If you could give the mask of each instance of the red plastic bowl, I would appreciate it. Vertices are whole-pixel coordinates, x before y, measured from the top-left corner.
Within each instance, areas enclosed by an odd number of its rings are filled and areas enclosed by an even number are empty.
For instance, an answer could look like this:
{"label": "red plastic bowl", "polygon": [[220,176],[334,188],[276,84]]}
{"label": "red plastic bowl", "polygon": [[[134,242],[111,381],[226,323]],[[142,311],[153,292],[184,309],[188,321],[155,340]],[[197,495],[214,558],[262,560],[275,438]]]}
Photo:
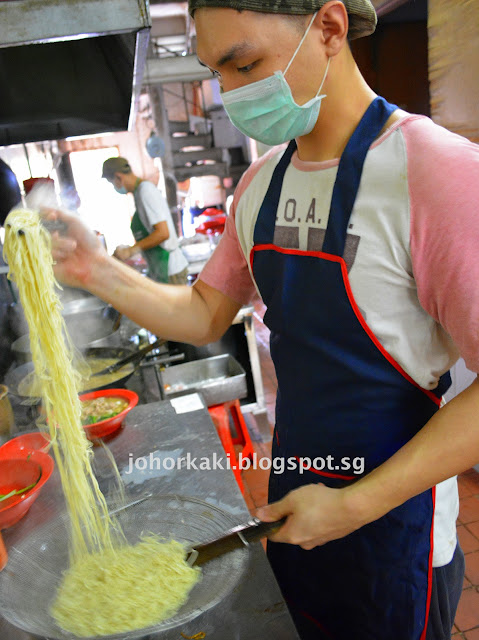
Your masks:
{"label": "red plastic bowl", "polygon": [[50,439],[48,435],[39,431],[24,433],[8,441],[0,447],[0,459],[7,457],[24,458],[34,451],[40,451],[45,453],[48,451],[50,444]]}
{"label": "red plastic bowl", "polygon": [[41,489],[51,476],[54,466],[53,458],[47,454],[34,450],[28,457],[13,457],[8,458],[4,457],[0,459],[0,493],[4,494],[14,489],[22,489],[38,480],[37,484],[25,493],[0,502],[0,529],[10,527],[19,521],[28,511],[38,496]]}
{"label": "red plastic bowl", "polygon": [[129,402],[127,407],[117,415],[90,425],[84,425],[86,436],[91,440],[102,438],[113,433],[119,429],[127,413],[137,405],[139,398],[135,392],[125,389],[105,389],[84,394],[79,396],[81,401],[95,399],[101,397],[121,397]]}

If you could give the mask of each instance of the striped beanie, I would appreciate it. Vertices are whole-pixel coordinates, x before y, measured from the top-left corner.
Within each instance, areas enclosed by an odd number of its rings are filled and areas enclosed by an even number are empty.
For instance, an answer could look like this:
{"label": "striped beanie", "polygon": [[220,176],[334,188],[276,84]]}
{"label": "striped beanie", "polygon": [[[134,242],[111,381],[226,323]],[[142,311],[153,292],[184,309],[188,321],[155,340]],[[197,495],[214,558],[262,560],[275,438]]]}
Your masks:
{"label": "striped beanie", "polygon": [[[188,0],[190,14],[193,18],[195,10],[204,7],[211,7],[232,8],[238,10],[246,10],[267,13],[290,14],[294,15],[313,14],[330,0]],[[349,17],[349,39],[355,39],[372,34],[376,28],[377,18],[375,10],[371,0],[341,0],[346,7]]]}

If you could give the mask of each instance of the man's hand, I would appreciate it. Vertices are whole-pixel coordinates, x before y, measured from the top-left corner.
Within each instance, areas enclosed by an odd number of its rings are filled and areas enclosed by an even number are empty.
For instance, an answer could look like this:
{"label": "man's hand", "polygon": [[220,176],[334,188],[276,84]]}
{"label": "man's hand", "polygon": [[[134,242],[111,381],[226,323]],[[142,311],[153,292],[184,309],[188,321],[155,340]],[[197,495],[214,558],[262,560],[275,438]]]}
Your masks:
{"label": "man's hand", "polygon": [[113,256],[118,259],[122,261],[125,261],[129,259],[133,254],[132,247],[121,245],[116,248],[114,253]]}
{"label": "man's hand", "polygon": [[106,302],[139,325],[168,339],[200,346],[218,341],[232,323],[242,304],[199,279],[194,286],[161,284],[145,277],[119,260],[109,256],[96,236],[75,216],[51,209],[43,212],[43,217],[52,221],[60,221],[65,229],[52,235],[52,254],[55,261],[55,275],[61,282],[85,289]]}
{"label": "man's hand", "polygon": [[299,488],[289,493],[281,500],[260,509],[256,514],[262,521],[271,522],[287,516],[287,521],[278,532],[270,536],[271,541],[295,544],[306,550],[322,545],[332,540],[341,538],[361,527],[367,521],[361,521],[356,509],[351,506],[348,499],[347,492],[343,489],[331,489],[322,484],[311,484]]}
{"label": "man's hand", "polygon": [[53,209],[45,209],[41,213],[44,218],[49,221],[59,221],[65,224],[65,232],[55,231],[52,235],[52,257],[55,262],[54,272],[57,279],[64,284],[75,287],[85,288],[93,269],[99,266],[104,259],[108,256],[100,241],[92,230],[87,227],[77,216]]}

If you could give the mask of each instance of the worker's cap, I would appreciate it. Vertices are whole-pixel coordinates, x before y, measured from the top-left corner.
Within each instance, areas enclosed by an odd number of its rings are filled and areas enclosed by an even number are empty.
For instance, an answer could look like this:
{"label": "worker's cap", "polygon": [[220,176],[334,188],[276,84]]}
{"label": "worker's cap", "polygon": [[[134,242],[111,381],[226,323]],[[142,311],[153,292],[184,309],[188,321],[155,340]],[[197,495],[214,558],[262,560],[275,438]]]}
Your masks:
{"label": "worker's cap", "polygon": [[118,157],[113,157],[108,159],[103,163],[102,178],[106,178],[108,180],[113,180],[115,173],[122,173],[126,174],[132,171],[129,163],[126,158]]}
{"label": "worker's cap", "polygon": [[[313,14],[331,0],[188,0],[189,12],[192,18],[196,9],[207,7],[232,8],[238,10],[246,10],[267,13],[289,14],[294,15]],[[375,30],[377,22],[377,15],[371,0],[341,0],[346,7],[349,17],[349,31],[348,36],[350,40],[358,38],[372,34]]]}

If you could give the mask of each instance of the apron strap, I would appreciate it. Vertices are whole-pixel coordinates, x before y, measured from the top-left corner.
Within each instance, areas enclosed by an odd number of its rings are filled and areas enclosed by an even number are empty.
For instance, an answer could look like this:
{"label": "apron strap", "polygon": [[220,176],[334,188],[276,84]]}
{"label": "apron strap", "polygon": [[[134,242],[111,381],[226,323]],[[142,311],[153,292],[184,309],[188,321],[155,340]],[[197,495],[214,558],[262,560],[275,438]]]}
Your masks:
{"label": "apron strap", "polygon": [[292,140],[289,144],[282,157],[274,170],[272,178],[257,217],[254,233],[254,245],[269,244],[273,242],[277,213],[281,192],[284,175],[296,148],[296,141]]}
{"label": "apron strap", "polygon": [[438,386],[431,391],[437,398],[441,399],[451,386],[452,384],[452,380],[451,375],[449,371],[448,371],[439,378]]}
{"label": "apron strap", "polygon": [[329,218],[323,246],[323,251],[328,254],[343,257],[349,222],[359,188],[365,160],[371,145],[375,140],[391,115],[398,107],[390,104],[381,97],[377,97],[370,105],[350,139],[341,157],[332,196]]}

